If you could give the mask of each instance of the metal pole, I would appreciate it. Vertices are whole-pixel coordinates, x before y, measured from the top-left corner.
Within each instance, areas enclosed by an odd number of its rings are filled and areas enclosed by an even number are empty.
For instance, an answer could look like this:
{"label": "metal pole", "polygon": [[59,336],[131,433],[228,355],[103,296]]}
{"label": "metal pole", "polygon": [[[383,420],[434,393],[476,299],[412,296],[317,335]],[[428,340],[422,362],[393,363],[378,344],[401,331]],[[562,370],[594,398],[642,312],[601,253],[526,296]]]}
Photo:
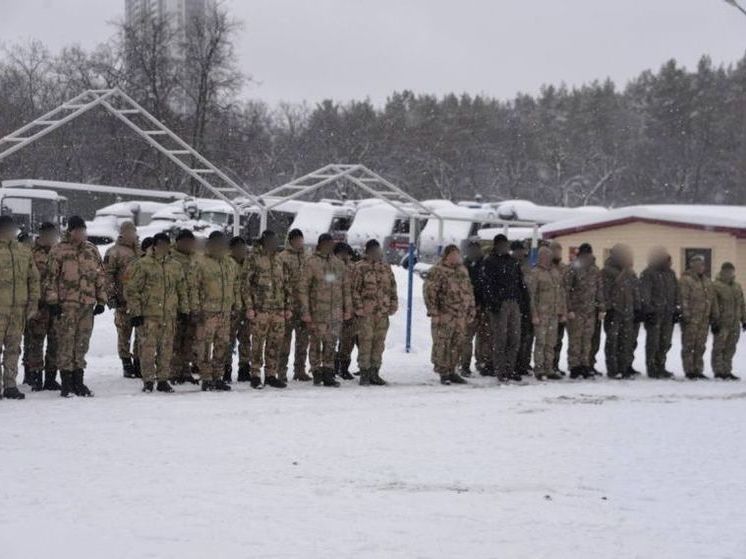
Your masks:
{"label": "metal pole", "polygon": [[241,235],[241,212],[237,205],[233,207],[234,211],[233,236],[237,237]]}
{"label": "metal pole", "polygon": [[267,210],[265,207],[261,207],[260,210],[260,229],[259,234],[261,235],[267,228],[268,217],[267,214]]}
{"label": "metal pole", "polygon": [[529,255],[529,261],[532,266],[536,265],[538,254],[538,238],[539,234],[538,229],[538,224],[534,224],[532,238],[531,243],[531,247]]}
{"label": "metal pole", "polygon": [[414,277],[415,255],[416,230],[417,224],[416,218],[412,217],[410,221],[408,256],[408,280],[407,303],[406,334],[406,338],[405,349],[406,353],[411,353],[412,346],[411,342],[412,332],[413,304],[413,283]]}
{"label": "metal pole", "polygon": [[443,248],[444,234],[444,220],[440,217],[438,227],[438,246],[437,255],[440,256],[442,252]]}

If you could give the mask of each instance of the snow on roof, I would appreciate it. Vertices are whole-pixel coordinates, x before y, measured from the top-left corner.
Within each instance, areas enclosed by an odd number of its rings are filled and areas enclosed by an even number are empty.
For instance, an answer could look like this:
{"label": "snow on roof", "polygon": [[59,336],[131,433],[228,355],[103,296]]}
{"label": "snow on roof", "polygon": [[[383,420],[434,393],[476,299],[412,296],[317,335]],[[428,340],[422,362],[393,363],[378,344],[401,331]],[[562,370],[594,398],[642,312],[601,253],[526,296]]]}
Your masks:
{"label": "snow on roof", "polygon": [[168,205],[160,202],[144,201],[129,201],[127,202],[120,202],[103,207],[96,211],[96,216],[110,215],[114,215],[122,217],[130,217],[136,212],[143,212],[149,214],[154,214]]}
{"label": "snow on roof", "polygon": [[[530,227],[507,227],[507,236],[509,241],[530,239],[533,238],[534,233],[534,229]],[[477,234],[481,240],[492,241],[496,235],[506,233],[506,228],[485,228],[479,230]]]}
{"label": "snow on roof", "polygon": [[20,188],[0,188],[0,195],[4,197],[34,198],[41,199],[56,200],[60,198],[59,194],[53,191],[47,190],[31,190]]}
{"label": "snow on roof", "polygon": [[404,214],[388,204],[380,201],[378,204],[367,204],[358,208],[350,228],[347,233],[347,242],[352,246],[356,248],[360,247],[368,240],[373,238],[382,243],[387,236],[391,235],[397,218],[404,216]]}
{"label": "snow on roof", "polygon": [[498,205],[497,210],[498,215],[503,219],[512,220],[528,221],[542,224],[551,223],[572,218],[579,213],[584,215],[599,216],[605,215],[608,211],[606,208],[595,206],[585,206],[573,208],[563,207],[541,206],[529,201],[523,200],[511,200],[502,202]]}
{"label": "snow on roof", "polygon": [[583,216],[579,216],[545,225],[541,229],[542,235],[551,236],[612,225],[618,222],[625,222],[638,220],[670,223],[674,225],[692,226],[704,228],[746,230],[746,206],[706,205],[641,205],[618,208],[610,210],[604,214]]}
{"label": "snow on roof", "polygon": [[303,233],[307,243],[315,243],[318,236],[329,232],[332,222],[335,217],[339,217],[350,216],[354,214],[354,209],[347,207],[343,207],[325,203],[308,203],[299,208],[289,229],[300,229]]}
{"label": "snow on roof", "polygon": [[130,196],[138,196],[168,199],[178,199],[188,197],[184,193],[173,191],[153,190],[149,189],[120,187],[70,182],[29,179],[20,179],[16,180],[7,180],[2,182],[4,187],[31,188],[35,190],[39,187],[60,190],[107,193]]}

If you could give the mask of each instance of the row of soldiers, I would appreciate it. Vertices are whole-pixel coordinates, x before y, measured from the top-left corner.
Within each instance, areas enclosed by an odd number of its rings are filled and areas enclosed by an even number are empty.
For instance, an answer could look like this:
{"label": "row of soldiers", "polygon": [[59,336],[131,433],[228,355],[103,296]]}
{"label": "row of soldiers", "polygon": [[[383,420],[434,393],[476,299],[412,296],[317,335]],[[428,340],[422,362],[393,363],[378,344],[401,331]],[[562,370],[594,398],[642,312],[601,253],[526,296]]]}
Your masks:
{"label": "row of soldiers", "polygon": [[556,242],[540,246],[536,267],[530,267],[526,246],[520,242],[509,243],[503,234],[494,238],[492,253],[485,257],[478,242],[470,244],[463,263],[457,246],[447,247],[439,264],[432,269],[425,283],[425,300],[432,323],[433,346],[432,361],[444,384],[465,383],[474,356],[481,375],[519,381],[530,372],[533,352],[533,372],[537,379],[560,380],[565,374],[558,366],[566,330],[568,337],[569,378],[592,378],[600,374],[595,367],[603,328],[606,338],[604,355],[608,377],[623,380],[640,374],[632,367],[641,325],[646,328],[646,367],[649,378],[668,379],[674,375],[665,367],[675,324],[681,325],[682,361],[686,379],[704,379],[704,355],[709,331],[713,333],[712,366],[716,379],[739,380],[733,373],[732,364],[741,330],[746,330],[746,310],[742,288],[735,278],[735,267],[726,261],[714,282],[708,278],[703,257],[693,256],[680,280],[672,269],[670,255],[661,247],[651,251],[647,268],[638,277],[633,268],[633,252],[627,245],[615,245],[601,270],[589,244],[581,245],[571,265],[562,263],[562,246]]}

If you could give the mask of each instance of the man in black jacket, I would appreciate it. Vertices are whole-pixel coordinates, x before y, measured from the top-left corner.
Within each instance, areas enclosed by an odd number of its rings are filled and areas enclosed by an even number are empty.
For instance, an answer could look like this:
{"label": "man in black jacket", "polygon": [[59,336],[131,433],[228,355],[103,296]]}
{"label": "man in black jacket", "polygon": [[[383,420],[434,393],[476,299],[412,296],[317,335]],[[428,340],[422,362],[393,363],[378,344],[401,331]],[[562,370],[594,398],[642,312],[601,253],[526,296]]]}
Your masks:
{"label": "man in black jacket", "polygon": [[485,260],[483,272],[482,300],[489,313],[493,346],[493,366],[499,380],[520,380],[520,376],[515,373],[517,356],[521,339],[521,302],[528,299],[527,288],[519,262],[509,254],[509,244],[506,236],[501,234],[494,237],[492,254]]}

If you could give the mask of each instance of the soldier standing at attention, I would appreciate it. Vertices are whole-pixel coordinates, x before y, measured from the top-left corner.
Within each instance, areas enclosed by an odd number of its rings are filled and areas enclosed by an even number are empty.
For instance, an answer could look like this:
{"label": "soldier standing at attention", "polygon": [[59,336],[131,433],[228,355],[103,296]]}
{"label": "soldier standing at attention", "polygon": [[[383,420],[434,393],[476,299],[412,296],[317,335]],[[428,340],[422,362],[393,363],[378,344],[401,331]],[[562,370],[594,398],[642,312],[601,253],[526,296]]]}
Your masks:
{"label": "soldier standing at attention", "polygon": [[300,298],[303,322],[308,326],[310,337],[309,358],[315,386],[322,384],[328,387],[338,387],[340,383],[335,380],[333,367],[336,347],[343,321],[352,319],[352,304],[344,264],[332,254],[334,246],[333,238],[328,234],[323,234],[319,237],[316,252],[306,261],[300,286]]}
{"label": "soldier standing at attention", "polygon": [[468,377],[472,375],[471,368],[472,357],[474,356],[477,370],[484,371],[491,361],[489,330],[489,324],[481,297],[481,286],[484,254],[480,244],[475,241],[468,244],[466,257],[463,262],[468,272],[474,293],[476,306],[475,318],[467,325],[461,359],[461,376]]}
{"label": "soldier standing at attention", "polygon": [[195,260],[190,279],[191,289],[191,306],[192,312],[197,321],[196,348],[198,355],[198,365],[203,391],[230,391],[231,387],[223,380],[224,367],[229,349],[229,338],[231,323],[231,315],[240,305],[241,292],[235,263],[228,255],[228,245],[225,235],[218,230],[210,234],[205,247],[205,254]]}
{"label": "soldier standing at attention", "polygon": [[[552,264],[557,270],[564,282],[564,277],[570,267],[563,262],[563,246],[557,241],[552,241],[549,247],[552,253]],[[559,323],[557,331],[557,338],[554,350],[554,355],[553,370],[562,376],[566,375],[565,371],[561,370],[560,365],[560,360],[565,334],[565,323]]]}
{"label": "soldier standing at attention", "polygon": [[[516,364],[516,374],[523,376],[528,375],[532,369],[531,364],[534,335],[532,319],[530,308],[530,299],[526,291],[526,298],[520,302],[521,321],[520,344]],[[511,243],[511,256],[518,261],[524,278],[529,278],[532,271],[529,254],[523,241],[515,241]]]}
{"label": "soldier standing at attention", "polygon": [[[26,333],[24,340],[24,350],[30,377],[30,382],[33,391],[48,390],[57,391],[61,388],[56,380],[57,370],[56,356],[57,352],[57,344],[53,324],[53,318],[40,292],[40,299],[38,303],[38,312],[28,318]],[[48,275],[48,259],[51,248],[57,244],[59,235],[56,227],[53,223],[45,222],[40,227],[38,236],[31,250],[32,256],[40,277],[40,285],[45,285]]]}
{"label": "soldier standing at attention", "polygon": [[746,309],[742,288],[739,282],[735,281],[735,267],[731,262],[725,262],[714,284],[715,302],[718,308],[720,330],[714,337],[712,355],[712,368],[716,378],[727,380],[740,380],[732,371],[732,363],[740,336],[741,329],[746,330]]}
{"label": "soldier standing at attention", "polygon": [[[353,375],[348,371],[351,364],[351,354],[358,340],[357,321],[354,317],[344,322],[335,359],[335,374],[344,380],[354,380]],[[352,248],[346,243],[340,242],[335,245],[334,251],[334,255],[344,263],[346,269],[347,281],[350,286],[354,286],[355,268],[355,264],[352,260],[354,254]]]}
{"label": "soldier standing at attention", "polygon": [[[251,339],[250,324],[247,318],[245,308],[241,308],[235,314],[232,319],[230,334],[230,347],[224,373],[223,380],[230,384],[232,380],[232,369],[233,351],[238,347],[239,362],[238,377],[238,382],[247,382],[251,380],[250,364],[251,354]],[[247,270],[247,248],[246,241],[242,238],[237,236],[232,238],[229,244],[230,254],[239,272],[239,282],[242,286],[246,280]]]}
{"label": "soldier standing at attention", "polygon": [[141,362],[143,383],[143,392],[152,392],[157,379],[156,391],[170,393],[173,389],[168,381],[170,374],[174,334],[177,315],[186,316],[190,312],[188,291],[182,267],[170,255],[170,239],[164,232],[154,235],[152,253],[137,260],[128,269],[124,292],[128,305],[131,325],[138,330],[139,354]]}
{"label": "soldier standing at attention", "polygon": [[251,371],[251,386],[256,389],[262,388],[262,366],[264,366],[265,382],[268,386],[281,389],[287,387],[287,382],[278,376],[279,356],[287,319],[291,316],[291,290],[285,278],[284,266],[278,252],[278,240],[274,232],[268,230],[263,232],[257,247],[253,251],[246,266],[247,272],[242,288],[246,319],[251,324],[252,346]]}
{"label": "soldier standing at attention", "polygon": [[[640,275],[640,289],[643,318],[646,334],[646,369],[649,378],[666,379],[672,376],[665,368],[666,356],[671,344],[671,335],[673,328],[673,314],[675,306],[670,303],[676,301],[678,289],[667,280],[667,275],[670,257],[662,246],[651,250],[646,268]],[[673,293],[668,292],[673,288]]]}
{"label": "soldier standing at attention", "polygon": [[303,322],[300,300],[300,286],[306,259],[303,233],[297,228],[288,233],[288,245],[280,256],[285,268],[285,276],[291,291],[293,315],[287,322],[280,354],[279,374],[280,378],[287,379],[288,366],[291,343],[295,334],[293,374],[293,380],[304,382],[310,381],[311,377],[306,372],[306,363],[308,356],[309,333],[307,324]]}
{"label": "soldier standing at attention", "polygon": [[[197,367],[197,354],[195,350],[197,319],[191,315],[185,316],[177,315],[177,324],[174,335],[174,345],[171,366],[171,378],[173,382],[180,384],[187,382],[194,384],[198,383],[192,373],[192,366]],[[175,246],[171,251],[171,257],[181,268],[186,280],[186,285],[190,302],[193,300],[190,280],[195,259],[196,241],[192,231],[183,229],[176,235]]]}
{"label": "soldier standing at attention", "polygon": [[682,362],[686,378],[692,380],[707,379],[703,372],[704,368],[704,356],[709,329],[712,328],[713,334],[718,335],[720,331],[719,318],[719,307],[716,302],[713,284],[705,273],[705,259],[700,256],[694,256],[689,262],[689,267],[680,280],[682,341]]}
{"label": "soldier standing at attention", "polygon": [[88,241],[85,221],[77,215],[68,220],[67,232],[62,240],[50,250],[48,278],[45,287],[45,300],[51,313],[55,318],[55,332],[58,343],[58,364],[62,379],[61,396],[66,397],[73,395],[91,397],[92,393],[84,383],[86,363],[85,357],[88,351],[95,316],[104,313],[107,298],[105,274],[98,249]]}
{"label": "soldier standing at attention", "polygon": [[389,317],[397,313],[398,305],[397,285],[390,265],[383,261],[383,253],[379,241],[372,239],[366,243],[364,258],[356,265],[352,290],[352,299],[359,341],[358,364],[360,371],[360,385],[369,385],[382,386],[388,384],[380,375],[380,371],[387,333],[389,328]]}
{"label": "soldier standing at attention", "polygon": [[560,380],[561,376],[553,367],[556,348],[557,333],[558,325],[565,321],[566,309],[566,296],[563,285],[563,279],[559,268],[553,264],[553,252],[549,248],[543,247],[539,250],[537,267],[533,269],[528,279],[532,320],[534,328],[535,343],[534,354],[534,373],[537,380]]}
{"label": "soldier standing at attention", "polygon": [[127,267],[139,257],[137,230],[133,222],[126,221],[121,224],[118,238],[115,244],[106,251],[104,258],[104,268],[106,273],[109,307],[115,310],[115,325],[117,332],[117,344],[118,354],[123,366],[123,377],[128,378],[137,378],[139,369],[136,355],[131,351],[133,330],[127,308],[127,302],[124,296],[124,288],[123,281]]}
{"label": "soldier standing at attention", "polygon": [[10,399],[22,400],[26,397],[16,386],[19,359],[21,354],[21,343],[27,319],[33,317],[37,312],[40,295],[39,275],[30,250],[26,247],[19,244],[15,237],[16,229],[11,216],[0,216],[0,353],[2,353],[3,390],[0,396]]}

